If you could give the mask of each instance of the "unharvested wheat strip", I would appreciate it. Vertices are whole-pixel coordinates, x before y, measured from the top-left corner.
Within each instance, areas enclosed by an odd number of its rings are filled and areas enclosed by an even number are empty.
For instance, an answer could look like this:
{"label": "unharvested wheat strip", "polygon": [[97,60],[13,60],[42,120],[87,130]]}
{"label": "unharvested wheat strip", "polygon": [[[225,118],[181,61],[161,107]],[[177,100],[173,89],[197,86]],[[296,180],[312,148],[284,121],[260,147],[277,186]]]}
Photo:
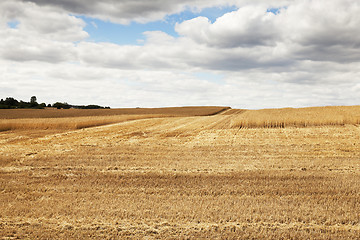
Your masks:
{"label": "unharvested wheat strip", "polygon": [[360,106],[353,106],[349,107],[324,107],[308,108],[294,109],[290,108],[284,109],[275,109],[253,110],[248,110],[242,114],[239,115],[232,120],[231,126],[235,128],[272,128],[295,127],[325,126],[335,125],[333,126],[342,126],[346,124],[359,124],[360,120]]}

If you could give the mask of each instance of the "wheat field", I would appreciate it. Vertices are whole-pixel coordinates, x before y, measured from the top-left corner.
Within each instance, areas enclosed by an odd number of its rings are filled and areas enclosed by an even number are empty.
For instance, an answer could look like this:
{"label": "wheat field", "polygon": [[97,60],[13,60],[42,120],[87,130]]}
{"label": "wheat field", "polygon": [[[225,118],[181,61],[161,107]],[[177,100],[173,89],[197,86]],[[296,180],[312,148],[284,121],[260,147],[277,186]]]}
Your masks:
{"label": "wheat field", "polygon": [[0,119],[0,131],[19,130],[29,130],[33,129],[42,130],[72,130],[92,127],[123,122],[128,121],[140,119],[155,118],[170,117],[166,115],[155,115],[147,114],[145,115],[125,115],[103,116],[74,117],[50,118],[34,118],[12,119]]}
{"label": "wheat field", "polygon": [[129,115],[145,115],[149,114],[152,115],[175,116],[203,116],[214,115],[230,108],[228,107],[206,106],[208,107],[179,107],[157,108],[128,108],[106,109],[57,109],[53,108],[39,109],[0,109],[0,119],[11,119],[34,118],[60,118],[87,117]]}
{"label": "wheat field", "polygon": [[[293,123],[278,127],[265,125],[240,127],[237,123],[246,116],[265,116],[258,111],[229,109],[215,116],[181,116],[132,119],[113,124],[83,129],[64,129],[57,131],[53,129],[18,129],[0,132],[0,237],[4,239],[231,239],[358,239],[360,232],[360,129],[356,123],[320,124],[319,117],[316,124],[297,125]],[[321,116],[323,110],[334,115],[334,110],[346,116],[357,116],[360,107],[349,107],[302,109],[297,110],[314,112],[315,116]],[[288,109],[263,110],[268,116]],[[289,113],[287,119],[300,119]]]}
{"label": "wheat field", "polygon": [[271,128],[298,127],[338,125],[355,124],[360,124],[360,106],[333,106],[331,107],[316,107],[296,109],[292,108],[278,109],[269,109],[245,111],[244,113],[233,119],[232,127],[237,128],[256,128],[260,127]]}
{"label": "wheat field", "polygon": [[88,110],[78,109],[60,109],[62,110],[54,109],[4,109],[0,111],[0,131],[19,130],[28,130],[32,129],[45,130],[72,130],[98,126],[116,123],[138,119],[155,118],[168,117],[191,116],[208,116],[223,112],[230,108],[224,107],[175,107],[173,108],[164,108],[150,109],[137,108],[121,109],[92,109]]}

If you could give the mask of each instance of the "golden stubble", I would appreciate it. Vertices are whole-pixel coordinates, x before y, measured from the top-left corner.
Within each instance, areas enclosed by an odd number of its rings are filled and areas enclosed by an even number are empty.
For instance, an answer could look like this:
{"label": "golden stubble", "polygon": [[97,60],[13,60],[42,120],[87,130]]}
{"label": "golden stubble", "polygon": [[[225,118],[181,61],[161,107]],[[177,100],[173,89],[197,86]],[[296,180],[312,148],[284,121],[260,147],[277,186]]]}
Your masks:
{"label": "golden stubble", "polygon": [[140,119],[110,125],[78,130],[38,133],[39,130],[19,130],[0,133],[0,235],[5,238],[59,238],[86,239],[90,238],[175,239],[184,238],[239,239],[336,239],[345,238],[356,239],[360,233],[360,128],[354,125],[271,128],[232,128],[231,123],[245,111],[230,110],[220,115],[204,117],[183,117]]}
{"label": "golden stubble", "polygon": [[0,131],[21,130],[29,130],[33,129],[42,130],[72,130],[98,126],[116,123],[139,119],[186,116],[206,116],[213,115],[228,110],[228,107],[177,107],[172,108],[158,108],[154,109],[150,108],[107,109],[26,109],[0,109]]}

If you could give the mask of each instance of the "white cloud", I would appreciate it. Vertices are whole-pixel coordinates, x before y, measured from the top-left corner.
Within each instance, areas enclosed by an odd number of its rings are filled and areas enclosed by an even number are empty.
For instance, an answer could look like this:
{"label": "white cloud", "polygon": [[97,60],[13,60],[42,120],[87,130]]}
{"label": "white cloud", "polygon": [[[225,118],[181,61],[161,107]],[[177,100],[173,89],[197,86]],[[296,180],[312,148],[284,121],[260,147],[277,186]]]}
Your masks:
{"label": "white cloud", "polygon": [[[69,15],[61,10],[56,9],[52,7],[40,7],[33,3],[24,3],[16,1],[5,1],[0,3],[0,35],[1,40],[0,44],[0,55],[2,58],[14,61],[39,61],[56,63],[64,61],[72,61],[77,59],[74,49],[75,46],[73,42],[85,39],[88,35],[82,28],[86,25],[82,20]],[[8,23],[15,21],[17,24],[15,28],[8,27]]]}
{"label": "white cloud", "polygon": [[38,38],[20,33],[15,30],[13,31],[6,31],[0,34],[0,38],[2,38],[2,42],[0,44],[0,56],[5,59],[13,61],[41,61],[45,62],[56,63],[64,61],[69,61],[77,59],[76,57],[76,53],[74,50],[74,45],[71,43],[55,42],[45,39]]}
{"label": "white cloud", "polygon": [[[360,37],[358,29],[360,25],[360,3],[350,0],[309,0],[277,1],[272,5],[267,1],[225,1],[229,4],[238,4],[239,9],[220,17],[213,23],[203,16],[177,24],[176,29],[182,36],[174,37],[160,31],[144,32],[145,38],[143,45],[122,45],[106,42],[86,42],[87,34],[84,30],[85,22],[70,13],[82,14],[124,23],[131,21],[151,21],[186,8],[201,9],[208,6],[220,5],[223,1],[129,1],[72,1],[68,0],[56,1],[35,0],[31,1],[14,0],[0,2],[0,96],[12,96],[25,100],[34,95],[46,102],[65,101],[76,104],[87,104],[92,103],[117,107],[146,107],[188,105],[225,105],[248,108],[324,105],[359,104],[360,98],[358,93],[360,77]],[[207,72],[223,76],[221,81],[216,82],[197,76],[196,72]],[[266,10],[271,6],[283,7],[276,15]],[[17,21],[17,28],[11,28],[8,22]]]}
{"label": "white cloud", "polygon": [[306,46],[311,45],[329,46],[338,45],[359,45],[360,41],[360,35],[355,33],[358,32],[358,25],[360,21],[360,2],[349,0],[334,0],[330,1],[322,0],[313,1],[309,0],[299,1],[295,4],[289,5],[287,9],[283,9],[278,16],[277,26],[283,28],[283,37]]}
{"label": "white cloud", "polygon": [[78,41],[83,40],[88,37],[88,33],[83,30],[85,26],[85,22],[80,19],[70,15],[62,10],[53,7],[43,6],[39,6],[30,2],[22,2],[5,0],[0,3],[0,15],[2,16],[0,19],[0,26],[2,30],[8,28],[7,23],[13,21],[17,22],[17,28],[21,33],[29,35],[43,38],[54,41]]}
{"label": "white cloud", "polygon": [[176,25],[176,29],[179,34],[191,39],[200,44],[205,44],[211,47],[218,48],[243,48],[250,49],[253,47],[266,46],[269,48],[268,55],[277,58],[281,55],[288,58],[305,60],[346,62],[359,61],[360,34],[357,34],[360,23],[360,3],[355,1],[347,0],[334,0],[330,1],[320,0],[316,1],[308,0],[296,1],[285,8],[281,8],[276,15],[267,11],[267,7],[263,5],[254,5],[243,7],[236,11],[224,15],[212,23],[206,17],[200,17],[183,22]]}
{"label": "white cloud", "polygon": [[275,16],[272,12],[267,12],[267,8],[263,6],[248,6],[240,8],[239,10],[227,14],[217,19],[215,23],[212,24],[206,17],[199,17],[176,25],[176,31],[180,34],[193,39],[199,43],[205,43],[211,46],[226,48],[243,47],[250,47],[256,45],[273,45],[274,41],[277,37],[278,31],[275,32],[274,20]]}

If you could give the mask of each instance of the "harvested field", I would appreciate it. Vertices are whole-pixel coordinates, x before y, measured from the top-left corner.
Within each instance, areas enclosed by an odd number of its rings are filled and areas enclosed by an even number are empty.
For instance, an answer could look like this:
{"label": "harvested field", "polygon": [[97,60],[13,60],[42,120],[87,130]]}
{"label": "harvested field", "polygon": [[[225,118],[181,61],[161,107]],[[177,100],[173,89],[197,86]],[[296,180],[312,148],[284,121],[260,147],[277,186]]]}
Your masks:
{"label": "harvested field", "polygon": [[33,129],[44,130],[70,130],[79,129],[98,126],[128,121],[139,119],[156,118],[166,117],[166,115],[152,115],[148,114],[144,115],[128,115],[103,116],[76,117],[68,118],[36,118],[14,119],[0,119],[0,131],[19,130],[29,130]]}
{"label": "harvested field", "polygon": [[116,123],[139,119],[186,116],[205,116],[214,115],[225,111],[229,109],[228,107],[180,107],[178,108],[137,109],[95,109],[97,110],[71,109],[62,110],[54,109],[10,109],[0,110],[0,131],[17,130],[24,130],[37,129],[42,130],[46,129],[59,130],[71,130],[98,126]]}
{"label": "harvested field", "polygon": [[51,118],[86,117],[105,116],[128,115],[146,115],[148,114],[153,115],[176,116],[203,116],[214,115],[225,110],[230,109],[227,107],[171,107],[167,108],[130,108],[108,109],[56,109],[52,108],[42,109],[0,109],[0,119],[11,119],[34,118]]}
{"label": "harvested field", "polygon": [[121,239],[202,239],[357,239],[360,234],[360,128],[353,124],[318,126],[274,128],[234,128],[232,123],[248,111],[231,109],[215,116],[175,117],[140,119],[86,129],[57,132],[49,130],[14,130],[0,133],[0,237],[5,238],[22,238]]}

